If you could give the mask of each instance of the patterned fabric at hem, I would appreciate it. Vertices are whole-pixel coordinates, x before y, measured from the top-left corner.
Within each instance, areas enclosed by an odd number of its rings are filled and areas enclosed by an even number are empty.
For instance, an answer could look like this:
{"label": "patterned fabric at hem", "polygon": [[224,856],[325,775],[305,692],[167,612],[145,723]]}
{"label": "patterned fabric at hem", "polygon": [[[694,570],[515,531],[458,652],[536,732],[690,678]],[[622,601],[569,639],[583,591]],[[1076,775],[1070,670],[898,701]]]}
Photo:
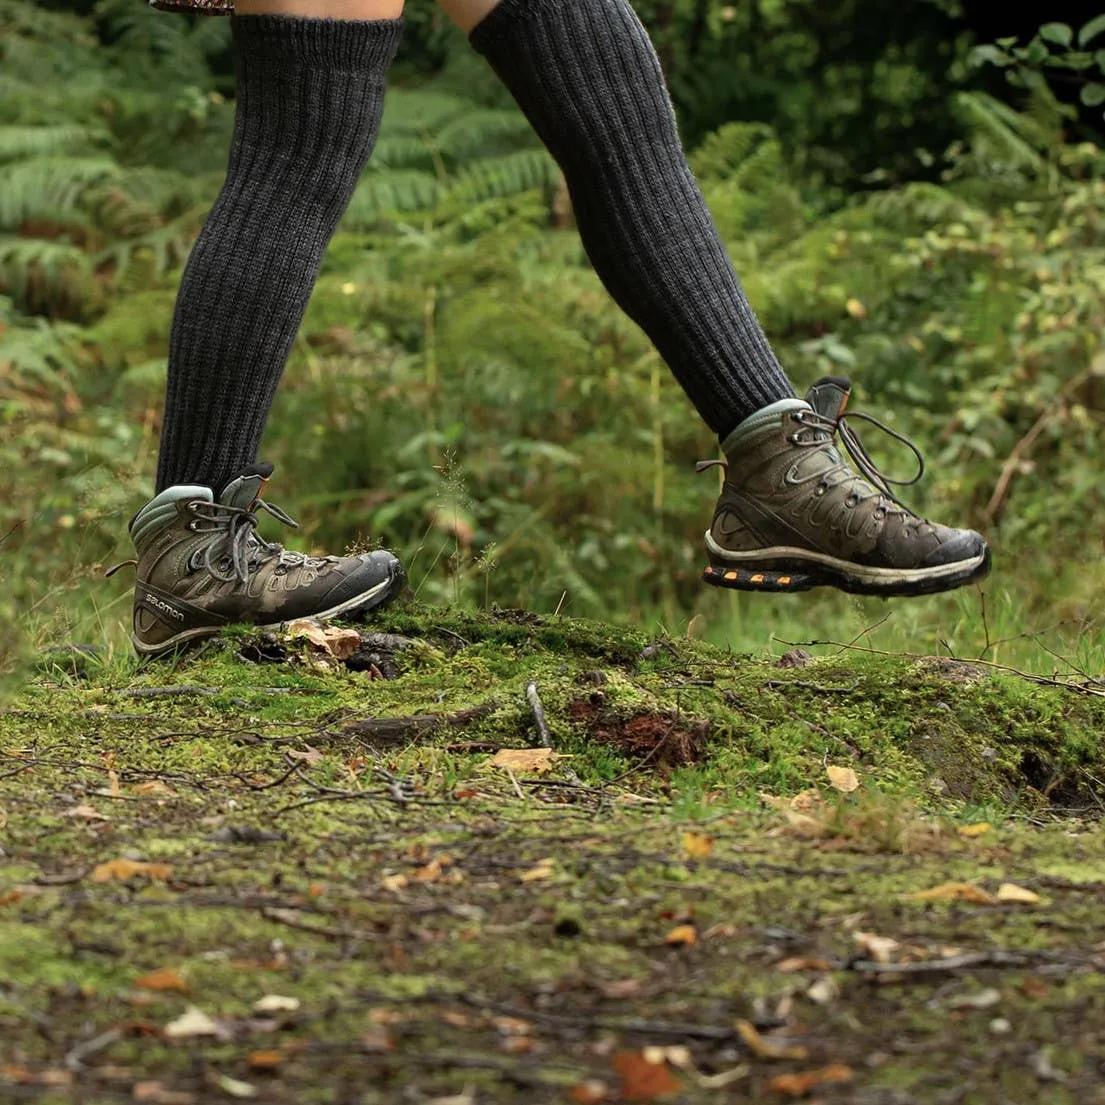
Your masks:
{"label": "patterned fabric at hem", "polygon": [[234,5],[233,0],[149,0],[150,5],[159,10],[169,12],[188,12],[196,14],[217,15],[231,15],[234,11]]}

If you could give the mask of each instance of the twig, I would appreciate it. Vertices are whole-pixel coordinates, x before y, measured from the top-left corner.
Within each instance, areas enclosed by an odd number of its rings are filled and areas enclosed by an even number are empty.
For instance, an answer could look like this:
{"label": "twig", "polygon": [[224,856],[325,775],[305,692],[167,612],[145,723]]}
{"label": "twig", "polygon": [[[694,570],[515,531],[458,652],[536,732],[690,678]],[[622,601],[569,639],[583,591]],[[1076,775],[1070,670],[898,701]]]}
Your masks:
{"label": "twig", "polygon": [[543,705],[539,696],[536,681],[532,680],[527,683],[525,694],[533,713],[541,746],[548,748],[552,747],[551,735],[545,715]]}
{"label": "twig", "polygon": [[345,930],[320,925],[316,925],[300,920],[295,910],[273,907],[263,907],[260,914],[267,919],[280,923],[297,930],[334,939],[346,939],[355,935]]}
{"label": "twig", "polygon": [[1068,381],[1055,398],[1040,414],[1033,425],[1016,444],[1005,461],[991,497],[984,512],[987,521],[994,521],[1003,506],[1012,480],[1024,456],[1033,446],[1051,419],[1063,410],[1070,396],[1095,373],[1091,367]]}
{"label": "twig", "polygon": [[882,963],[872,960],[857,960],[850,963],[850,968],[861,973],[903,975],[918,975],[951,972],[972,967],[1023,967],[1029,965],[1035,957],[1025,953],[1003,950],[993,950],[983,952],[967,953],[938,960],[897,963]]}
{"label": "twig", "polygon": [[485,703],[449,714],[431,714],[368,718],[348,724],[335,735],[341,737],[355,737],[391,743],[398,743],[417,736],[424,736],[442,727],[455,728],[467,725],[492,713],[496,707],[494,703]]}
{"label": "twig", "polygon": [[124,1031],[116,1026],[91,1039],[72,1048],[63,1059],[64,1065],[68,1070],[76,1072],[81,1069],[86,1058],[104,1050],[122,1038]]}

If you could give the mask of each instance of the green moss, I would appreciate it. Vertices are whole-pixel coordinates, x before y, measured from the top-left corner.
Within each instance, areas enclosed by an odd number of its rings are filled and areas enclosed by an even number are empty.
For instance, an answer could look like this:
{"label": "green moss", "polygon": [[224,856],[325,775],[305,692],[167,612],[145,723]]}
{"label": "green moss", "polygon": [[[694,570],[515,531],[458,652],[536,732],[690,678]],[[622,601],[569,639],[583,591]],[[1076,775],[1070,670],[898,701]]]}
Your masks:
{"label": "green moss", "polygon": [[[712,1027],[720,1039],[689,1038],[698,1070],[724,1070],[747,1056],[728,1026],[791,1003],[787,1032],[807,1040],[809,1063],[752,1064],[735,1100],[763,1100],[771,1075],[817,1063],[848,1062],[865,1093],[896,1089],[933,1103],[965,1084],[980,1105],[1007,1100],[1015,1085],[1004,1073],[1044,1047],[1073,1102],[1094,1076],[1081,1026],[1099,1021],[1105,993],[1086,951],[1098,938],[1105,851],[1099,832],[1005,820],[1022,809],[1047,810],[1046,779],[1072,799],[1083,776],[1101,778],[1099,700],[986,673],[962,681],[944,667],[876,657],[783,670],[684,640],[641,658],[647,637],[594,624],[500,612],[482,615],[410,607],[382,616],[373,628],[418,638],[391,681],[312,665],[304,652],[276,665],[242,663],[247,631],[171,667],[117,662],[79,677],[42,677],[0,721],[0,806],[7,818],[0,869],[0,1019],[28,1071],[53,1070],[79,1041],[137,1018],[165,1025],[194,1003],[227,1026],[226,1038],[183,1042],[123,1037],[96,1059],[141,1078],[188,1089],[197,1067],[250,1082],[275,1100],[335,1102],[347,1091],[381,1104],[402,1084],[438,1098],[474,1085],[501,1102],[562,1101],[563,1086],[618,1077],[590,1042],[612,1032],[620,1049],[681,1040],[617,1027],[629,1019]],[[857,956],[856,930],[899,939],[897,958],[938,958],[946,948],[1015,950],[1029,958],[1016,972],[985,967],[880,986],[847,966]],[[795,838],[785,815],[761,807],[759,792],[788,796],[825,783],[825,763],[854,766],[863,783],[856,797],[831,799],[812,839]],[[494,708],[475,723],[392,745],[346,729],[364,718],[462,710],[480,703]],[[560,754],[549,776],[506,775],[490,763],[493,747],[538,743],[525,686],[535,680]],[[903,897],[953,879],[995,890],[1004,881],[1037,890],[1041,904],[989,906]],[[94,866],[122,856],[171,864],[168,881],[94,882]],[[829,961],[838,994],[823,1006],[804,996],[817,971],[779,972],[787,956]],[[301,1008],[268,1028],[250,1010],[264,992],[296,997]],[[165,966],[180,971],[190,993],[136,991],[139,976]],[[689,761],[653,752],[668,731],[705,732]],[[250,1070],[248,1052],[278,1047],[287,1057],[273,1075]],[[998,988],[994,1010],[950,1005],[959,993]],[[140,697],[125,692],[171,686],[214,688],[219,693]],[[530,1022],[528,1050],[516,1050],[506,1015]],[[984,836],[960,838],[956,821],[990,820]],[[687,854],[686,832],[709,838],[709,855]],[[669,945],[669,932],[692,922],[696,943]],[[82,1100],[98,1101],[95,1079],[81,1071]],[[364,1034],[383,1031],[390,1046],[365,1051]],[[717,1099],[687,1083],[687,1102]],[[1005,1036],[989,1027],[998,1015],[1014,1026]],[[388,779],[407,780],[397,803]],[[925,824],[914,807],[945,816]]]}

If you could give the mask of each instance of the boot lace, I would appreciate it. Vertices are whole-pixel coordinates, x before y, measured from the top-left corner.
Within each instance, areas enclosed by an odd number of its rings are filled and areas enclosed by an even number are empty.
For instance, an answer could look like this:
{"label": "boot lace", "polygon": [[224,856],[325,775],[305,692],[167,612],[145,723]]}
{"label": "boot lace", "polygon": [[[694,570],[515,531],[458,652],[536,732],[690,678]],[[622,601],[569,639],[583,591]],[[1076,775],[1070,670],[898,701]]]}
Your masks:
{"label": "boot lace", "polygon": [[[910,517],[921,519],[892,491],[892,486],[903,487],[916,485],[923,477],[925,470],[923,455],[913,441],[874,417],[858,411],[845,411],[836,418],[831,418],[811,409],[797,411],[793,416],[801,428],[788,436],[789,442],[801,447],[822,449],[828,447],[836,462],[822,474],[821,483],[829,486],[831,477],[841,475],[855,482],[850,494],[855,503],[877,497],[881,500],[880,507],[886,512],[893,506]],[[895,478],[883,472],[877,465],[851,425],[851,421],[861,421],[874,426],[908,448],[917,461],[917,472],[908,479]],[[710,460],[696,463],[696,473],[718,466],[727,468],[726,461]],[[834,445],[837,438],[843,446],[848,458],[861,475],[859,479],[851,469],[846,459]]]}
{"label": "boot lace", "polygon": [[259,521],[258,511],[262,510],[283,524],[297,529],[299,524],[280,508],[258,498],[247,508],[237,507],[197,500],[187,506],[193,517],[190,527],[194,532],[216,534],[221,538],[204,545],[198,564],[223,583],[247,582],[251,573],[275,557],[279,568],[287,569],[323,561],[302,554],[288,551],[282,545],[265,541],[255,532]]}

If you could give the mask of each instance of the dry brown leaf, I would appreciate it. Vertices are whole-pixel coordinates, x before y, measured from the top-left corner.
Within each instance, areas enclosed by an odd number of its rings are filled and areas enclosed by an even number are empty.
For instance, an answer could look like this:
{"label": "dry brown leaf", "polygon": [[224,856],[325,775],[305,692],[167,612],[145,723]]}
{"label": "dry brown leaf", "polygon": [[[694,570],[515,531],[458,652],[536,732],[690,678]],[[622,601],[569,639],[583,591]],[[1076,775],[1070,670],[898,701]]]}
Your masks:
{"label": "dry brown leaf", "polygon": [[150,795],[170,797],[174,797],[178,794],[166,784],[160,780],[156,779],[133,785],[130,788],[132,794],[141,795]]}
{"label": "dry brown leaf", "polygon": [[899,949],[900,943],[892,938],[879,936],[873,933],[858,931],[853,933],[853,938],[859,947],[875,962],[886,964],[892,961],[893,953]]}
{"label": "dry brown leaf", "polygon": [[325,754],[315,748],[309,748],[302,750],[286,750],[286,754],[289,759],[305,763],[309,766],[314,766],[326,759]]}
{"label": "dry brown leaf", "polygon": [[439,879],[445,866],[449,865],[452,861],[450,856],[444,854],[435,857],[412,873],[411,877],[414,881],[422,883],[432,882]]}
{"label": "dry brown leaf", "polygon": [[361,1035],[360,1044],[362,1050],[373,1053],[380,1053],[395,1050],[395,1043],[393,1037],[383,1026],[373,1026]]}
{"label": "dry brown leaf", "polygon": [[906,894],[902,896],[905,900],[922,901],[931,901],[950,900],[967,901],[979,904],[994,904],[997,900],[994,896],[982,888],[974,884],[962,882],[948,882],[926,890]]}
{"label": "dry brown leaf", "polygon": [[852,768],[833,765],[827,765],[826,770],[831,787],[844,794],[852,793],[860,787],[860,781],[856,773]]}
{"label": "dry brown leaf", "polygon": [[968,839],[980,836],[984,834],[992,829],[992,825],[987,822],[982,822],[968,825],[960,826],[957,833],[961,836]]}
{"label": "dry brown leaf", "polygon": [[218,1074],[213,1079],[216,1085],[229,1096],[242,1099],[255,1097],[258,1092],[256,1087],[251,1084],[224,1074]]}
{"label": "dry brown leaf", "polygon": [[167,1038],[178,1039],[218,1035],[218,1026],[216,1022],[200,1009],[194,1006],[189,1006],[183,1014],[165,1026],[164,1033]]}
{"label": "dry brown leaf", "polygon": [[284,1057],[283,1052],[277,1049],[269,1049],[265,1050],[256,1050],[249,1053],[246,1062],[251,1070],[270,1071],[279,1067],[283,1061]]}
{"label": "dry brown leaf", "polygon": [[408,879],[405,874],[399,873],[398,874],[386,875],[381,878],[381,884],[384,889],[395,892],[406,888],[408,884]]}
{"label": "dry brown leaf", "polygon": [[665,944],[676,946],[687,946],[694,945],[698,938],[696,926],[690,924],[683,924],[675,927],[665,936]]}
{"label": "dry brown leaf", "polygon": [[806,1048],[799,1046],[780,1045],[764,1037],[751,1022],[741,1019],[735,1023],[736,1032],[757,1058],[775,1060],[790,1059],[799,1060],[807,1058],[808,1053]]}
{"label": "dry brown leaf", "polygon": [[97,865],[92,872],[92,882],[105,883],[113,880],[124,881],[137,877],[143,877],[152,880],[167,881],[172,875],[172,866],[164,863],[135,861],[121,858]]}
{"label": "dry brown leaf", "polygon": [[801,957],[789,957],[776,964],[776,970],[786,973],[791,973],[809,970],[825,971],[833,969],[827,960],[821,958]]}
{"label": "dry brown leaf", "polygon": [[578,1105],[598,1105],[607,1100],[607,1086],[602,1082],[596,1079],[589,1079],[572,1087],[569,1091],[569,1098]]}
{"label": "dry brown leaf", "polygon": [[649,1062],[641,1052],[619,1052],[614,1056],[613,1065],[622,1080],[620,1100],[631,1102],[650,1102],[667,1095],[679,1092],[682,1087],[681,1081],[674,1076],[666,1064]]}
{"label": "dry brown leaf", "polygon": [[491,765],[517,772],[543,773],[549,770],[560,756],[550,748],[540,747],[523,749],[501,749],[490,761]]}
{"label": "dry brown leaf", "polygon": [[998,901],[1034,904],[1041,902],[1041,896],[1026,888],[1010,883],[1002,883],[995,894]]}
{"label": "dry brown leaf", "polygon": [[109,817],[99,812],[90,805],[84,804],[79,804],[66,809],[63,814],[64,817],[88,820],[93,820],[108,821]]}
{"label": "dry brown leaf", "polygon": [[188,984],[176,969],[167,967],[158,969],[143,975],[136,979],[133,984],[136,988],[153,991],[171,991],[181,993],[189,993]]}
{"label": "dry brown leaf", "polygon": [[683,847],[686,857],[693,859],[701,859],[709,857],[713,853],[714,838],[693,832],[684,832],[683,837]]}
{"label": "dry brown leaf", "polygon": [[637,979],[629,978],[610,982],[602,982],[595,984],[598,990],[606,999],[621,999],[634,996],[641,991],[641,982]]}
{"label": "dry brown leaf", "polygon": [[554,861],[549,858],[541,860],[533,867],[523,872],[519,880],[524,883],[547,880],[553,878],[555,874]]}
{"label": "dry brown leaf", "polygon": [[767,1085],[769,1090],[795,1097],[807,1096],[810,1091],[818,1086],[829,1083],[846,1083],[853,1080],[853,1071],[846,1065],[838,1063],[803,1074],[786,1074],[778,1075],[770,1079]]}
{"label": "dry brown leaf", "polygon": [[301,1003],[298,998],[274,994],[267,994],[256,1001],[253,1006],[253,1010],[258,1013],[293,1012],[299,1009]]}
{"label": "dry brown leaf", "polygon": [[144,1080],[134,1084],[131,1091],[131,1095],[134,1101],[146,1103],[150,1105],[195,1105],[196,1099],[194,1095],[186,1091],[177,1091],[169,1089],[162,1082],[155,1080]]}
{"label": "dry brown leaf", "polygon": [[289,623],[287,630],[288,639],[305,639],[314,647],[328,656],[341,660],[347,659],[360,649],[362,641],[359,633],[351,629],[327,625],[321,626],[308,619],[299,619]]}
{"label": "dry brown leaf", "polygon": [[840,989],[833,977],[829,975],[822,975],[813,982],[805,991],[805,996],[816,1004],[823,1006],[828,1006],[840,996]]}

